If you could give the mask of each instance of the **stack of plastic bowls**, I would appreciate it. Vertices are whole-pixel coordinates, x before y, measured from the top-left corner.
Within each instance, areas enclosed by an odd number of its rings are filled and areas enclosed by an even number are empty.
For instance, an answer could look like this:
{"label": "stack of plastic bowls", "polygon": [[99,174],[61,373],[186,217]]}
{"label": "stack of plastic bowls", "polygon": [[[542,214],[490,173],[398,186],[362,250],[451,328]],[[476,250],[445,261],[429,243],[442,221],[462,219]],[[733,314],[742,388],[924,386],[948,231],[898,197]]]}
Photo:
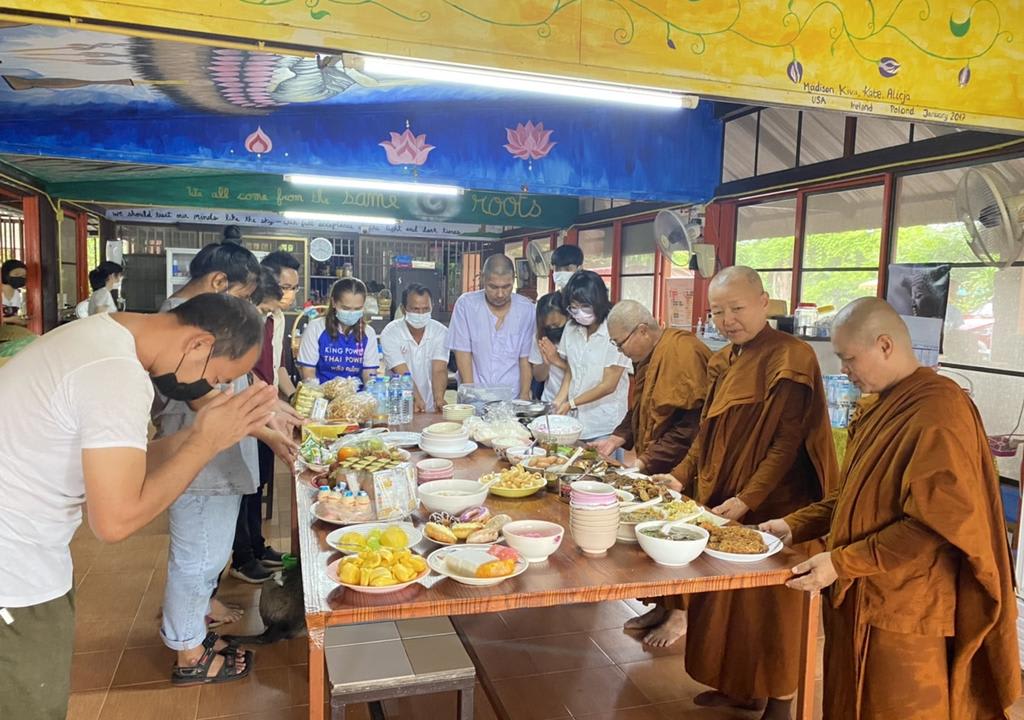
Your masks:
{"label": "stack of plastic bowls", "polygon": [[591,556],[603,556],[616,542],[620,514],[619,501],[614,487],[602,482],[582,480],[572,483],[570,495],[570,531],[574,541],[584,554]]}
{"label": "stack of plastic bowls", "polygon": [[444,480],[454,478],[454,465],[451,460],[434,458],[419,461],[416,465],[417,477],[418,484],[438,480]]}
{"label": "stack of plastic bowls", "polygon": [[476,449],[476,444],[469,440],[469,432],[456,422],[439,422],[426,428],[421,432],[420,447],[427,453],[438,458],[454,459],[464,457]]}
{"label": "stack of plastic bowls", "polygon": [[442,407],[442,413],[445,420],[460,423],[475,414],[475,409],[473,405],[467,404],[449,404]]}

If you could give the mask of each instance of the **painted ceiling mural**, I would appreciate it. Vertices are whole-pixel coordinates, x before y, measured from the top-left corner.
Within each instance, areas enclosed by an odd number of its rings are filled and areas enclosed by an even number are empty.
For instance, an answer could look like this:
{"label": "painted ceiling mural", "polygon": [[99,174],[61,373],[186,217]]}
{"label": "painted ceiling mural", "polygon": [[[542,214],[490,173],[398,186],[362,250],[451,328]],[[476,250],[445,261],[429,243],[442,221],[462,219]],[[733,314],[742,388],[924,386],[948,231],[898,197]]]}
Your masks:
{"label": "painted ceiling mural", "polygon": [[288,56],[51,27],[10,25],[0,28],[0,152],[167,165],[191,164],[213,169],[273,173],[303,172],[446,181],[480,189],[681,201],[708,199],[720,177],[721,130],[708,102],[691,111],[648,110],[590,105],[455,86],[379,80],[346,65],[342,56]]}

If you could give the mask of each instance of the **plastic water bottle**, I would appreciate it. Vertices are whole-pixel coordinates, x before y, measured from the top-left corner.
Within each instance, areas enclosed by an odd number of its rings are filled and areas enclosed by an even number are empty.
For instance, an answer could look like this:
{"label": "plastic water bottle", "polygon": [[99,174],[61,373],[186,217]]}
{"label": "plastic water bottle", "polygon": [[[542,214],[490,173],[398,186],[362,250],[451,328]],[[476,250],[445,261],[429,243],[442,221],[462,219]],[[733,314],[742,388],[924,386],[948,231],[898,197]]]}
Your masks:
{"label": "plastic water bottle", "polygon": [[393,375],[388,382],[387,390],[389,425],[397,425],[402,424],[402,389],[401,380],[398,375]]}
{"label": "plastic water bottle", "polygon": [[407,424],[413,422],[414,406],[414,387],[411,373],[407,372],[401,376],[401,415],[403,424]]}

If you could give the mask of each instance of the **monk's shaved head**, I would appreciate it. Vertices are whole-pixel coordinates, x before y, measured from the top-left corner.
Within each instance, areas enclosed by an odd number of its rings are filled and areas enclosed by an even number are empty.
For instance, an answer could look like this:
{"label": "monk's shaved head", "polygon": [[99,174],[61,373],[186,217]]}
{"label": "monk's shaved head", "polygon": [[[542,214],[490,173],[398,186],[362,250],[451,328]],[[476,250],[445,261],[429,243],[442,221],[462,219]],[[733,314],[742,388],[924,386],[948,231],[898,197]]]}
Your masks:
{"label": "monk's shaved head", "polygon": [[628,299],[619,302],[612,309],[607,319],[608,326],[626,330],[627,332],[638,325],[643,324],[655,326],[657,322],[650,310],[637,301]]}
{"label": "monk's shaved head", "polygon": [[510,258],[503,254],[497,254],[489,257],[485,260],[482,269],[482,274],[484,277],[491,276],[505,276],[514,274],[514,263]]}
{"label": "monk's shaved head", "polygon": [[607,328],[610,338],[620,351],[635,362],[642,362],[650,356],[663,334],[661,326],[648,308],[636,301],[627,299],[619,302],[612,309],[607,319]]}
{"label": "monk's shaved head", "polygon": [[722,270],[714,277],[709,285],[708,296],[713,321],[718,330],[724,334],[729,341],[739,346],[748,343],[764,330],[767,324],[768,312],[768,297],[760,277],[756,271],[746,266],[733,266]]}
{"label": "monk's shaved head", "polygon": [[765,292],[762,281],[758,273],[750,267],[744,266],[733,266],[724,269],[717,274],[711,281],[709,289],[720,289],[728,286],[745,288],[759,295]]}
{"label": "monk's shaved head", "polygon": [[919,366],[906,323],[888,303],[877,297],[866,297],[855,300],[844,307],[837,314],[832,325],[832,345],[842,364],[842,370],[863,392],[872,393],[881,392],[913,373]]}

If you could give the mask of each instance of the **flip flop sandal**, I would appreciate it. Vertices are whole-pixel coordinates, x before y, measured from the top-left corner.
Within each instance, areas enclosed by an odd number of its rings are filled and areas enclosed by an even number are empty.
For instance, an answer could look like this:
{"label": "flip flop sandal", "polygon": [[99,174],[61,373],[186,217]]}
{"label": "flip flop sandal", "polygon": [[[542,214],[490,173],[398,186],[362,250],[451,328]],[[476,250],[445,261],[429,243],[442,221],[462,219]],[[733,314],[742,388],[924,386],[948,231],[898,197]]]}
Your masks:
{"label": "flip flop sandal", "polygon": [[204,651],[195,666],[175,666],[172,672],[171,680],[172,684],[180,686],[202,684],[217,684],[245,678],[250,674],[252,668],[253,652],[248,650],[244,654],[245,668],[241,670],[236,669],[238,658],[235,654],[223,655],[223,665],[215,676],[208,676],[209,668],[218,655],[214,648],[217,637],[212,632],[203,642]]}

